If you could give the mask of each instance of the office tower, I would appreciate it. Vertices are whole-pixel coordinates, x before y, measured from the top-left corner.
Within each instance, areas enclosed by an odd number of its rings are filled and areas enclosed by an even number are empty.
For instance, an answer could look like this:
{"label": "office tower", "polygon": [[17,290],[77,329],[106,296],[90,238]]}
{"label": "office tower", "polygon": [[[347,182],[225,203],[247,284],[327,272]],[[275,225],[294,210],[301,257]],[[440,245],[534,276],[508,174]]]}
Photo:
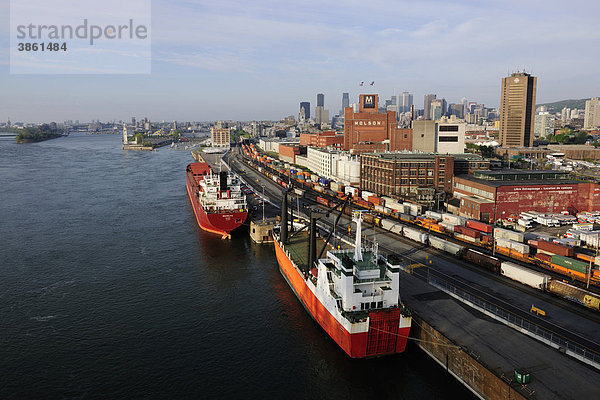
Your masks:
{"label": "office tower", "polygon": [[453,115],[460,119],[464,118],[464,108],[465,108],[464,104],[460,103],[458,104],[452,104],[449,106],[448,113],[449,115]]}
{"label": "office tower", "polygon": [[324,107],[324,94],[320,94],[322,93],[318,94],[317,95],[317,102],[316,106],[319,107],[319,106]]}
{"label": "office tower", "polygon": [[347,107],[349,107],[349,93],[344,92],[342,95],[342,110],[343,110]]}
{"label": "office tower", "polygon": [[400,95],[398,95],[398,111],[399,113],[403,113],[410,112],[411,108],[413,104],[413,95],[408,92],[404,92]]}
{"label": "office tower", "polygon": [[431,101],[430,105],[431,109],[430,108],[431,116],[430,120],[438,120],[443,116],[445,112],[444,107],[445,100],[443,99],[436,99]]}
{"label": "office tower", "polygon": [[589,129],[593,128],[600,127],[600,100],[596,97],[590,99],[586,101],[585,110],[584,125],[584,129]]}
{"label": "office tower", "polygon": [[467,109],[468,105],[468,102],[466,98],[464,96],[461,100],[461,104],[463,105],[463,109],[462,113],[463,117],[465,116],[468,111]]}
{"label": "office tower", "polygon": [[525,72],[516,72],[502,79],[501,105],[500,114],[500,142],[502,147],[531,147],[533,142],[534,120],[534,110],[536,98],[536,94],[537,78]]}
{"label": "office tower", "polygon": [[570,119],[570,115],[571,109],[566,107],[565,107],[561,110],[561,121],[566,122]]}
{"label": "office tower", "polygon": [[319,93],[321,94],[317,94],[317,105],[315,111],[315,122],[318,124],[327,123],[329,120],[329,111],[324,109],[324,94]]}
{"label": "office tower", "polygon": [[424,96],[424,119],[429,120],[431,119],[431,104],[432,100],[436,99],[436,94],[428,94]]}
{"label": "office tower", "polygon": [[[299,119],[303,121],[309,120],[310,118],[310,102],[301,102],[300,105],[300,115]],[[303,115],[303,119],[302,117]]]}

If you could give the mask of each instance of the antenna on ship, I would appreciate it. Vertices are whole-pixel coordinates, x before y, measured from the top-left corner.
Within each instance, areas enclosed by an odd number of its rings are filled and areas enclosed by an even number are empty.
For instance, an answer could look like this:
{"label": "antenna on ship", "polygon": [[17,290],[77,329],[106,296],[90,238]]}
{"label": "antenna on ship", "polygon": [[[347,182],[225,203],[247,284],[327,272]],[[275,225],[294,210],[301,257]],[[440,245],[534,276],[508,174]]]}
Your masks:
{"label": "antenna on ship", "polygon": [[357,211],[353,217],[353,221],[357,224],[356,231],[355,247],[354,254],[354,260],[358,262],[359,261],[363,261],[361,246],[361,238],[362,232],[361,228],[362,220],[362,211]]}

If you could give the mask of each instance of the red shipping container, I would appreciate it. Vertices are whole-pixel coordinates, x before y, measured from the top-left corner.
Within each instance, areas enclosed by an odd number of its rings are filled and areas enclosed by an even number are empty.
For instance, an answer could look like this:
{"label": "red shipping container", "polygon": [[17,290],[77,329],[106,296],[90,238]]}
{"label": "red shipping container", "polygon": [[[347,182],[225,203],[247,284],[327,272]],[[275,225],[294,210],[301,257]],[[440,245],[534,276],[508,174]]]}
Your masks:
{"label": "red shipping container", "polygon": [[538,249],[554,253],[563,256],[569,257],[573,257],[574,253],[574,249],[572,247],[568,247],[553,243],[545,241],[539,240],[538,243]]}
{"label": "red shipping container", "polygon": [[492,241],[491,236],[490,236],[486,234],[482,234],[481,237],[481,241],[486,243],[490,243]]}
{"label": "red shipping container", "polygon": [[552,256],[547,254],[539,253],[537,253],[535,257],[539,259],[547,262],[551,262]]}
{"label": "red shipping container", "polygon": [[376,196],[368,196],[368,201],[374,204],[375,205],[383,205],[382,202],[381,198],[380,198]]}
{"label": "red shipping container", "polygon": [[454,227],[454,232],[468,236],[473,238],[477,238],[481,237],[481,232],[478,231],[470,228],[458,225]]}
{"label": "red shipping container", "polygon": [[492,233],[494,228],[490,225],[486,224],[485,223],[473,220],[467,220],[466,222],[466,226],[481,232],[488,233]]}

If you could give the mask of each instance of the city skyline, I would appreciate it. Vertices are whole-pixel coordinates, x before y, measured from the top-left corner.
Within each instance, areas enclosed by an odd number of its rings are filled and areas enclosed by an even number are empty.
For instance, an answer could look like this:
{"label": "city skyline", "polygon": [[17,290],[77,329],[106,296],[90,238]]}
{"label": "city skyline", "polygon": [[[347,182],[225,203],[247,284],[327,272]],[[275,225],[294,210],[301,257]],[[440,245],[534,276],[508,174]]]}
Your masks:
{"label": "city skyline", "polygon": [[[147,116],[152,120],[276,120],[297,112],[299,101],[314,100],[316,93],[325,94],[325,108],[337,113],[342,92],[349,92],[350,104],[357,102],[360,93],[379,93],[382,99],[407,91],[414,95],[416,108],[423,108],[421,101],[426,93],[435,93],[449,103],[458,103],[462,97],[496,108],[500,106],[500,78],[518,69],[524,69],[538,77],[537,100],[541,103],[573,98],[589,98],[598,96],[590,82],[596,81],[597,53],[592,51],[600,34],[591,28],[600,6],[576,1],[566,10],[556,1],[521,4],[514,10],[503,2],[491,2],[485,6],[469,1],[452,4],[434,1],[416,4],[412,2],[350,2],[343,7],[312,1],[281,7],[269,0],[250,4],[233,1],[213,3],[153,1],[152,37],[153,41],[152,74],[145,75],[9,75],[9,1],[3,0],[0,5],[4,21],[0,43],[0,87],[4,88],[0,108],[0,120],[34,122],[71,120],[127,120],[134,116]],[[561,56],[561,50],[577,57],[577,63],[571,57]],[[444,69],[440,73],[439,61],[444,61]],[[559,23],[547,23],[554,18]]]}

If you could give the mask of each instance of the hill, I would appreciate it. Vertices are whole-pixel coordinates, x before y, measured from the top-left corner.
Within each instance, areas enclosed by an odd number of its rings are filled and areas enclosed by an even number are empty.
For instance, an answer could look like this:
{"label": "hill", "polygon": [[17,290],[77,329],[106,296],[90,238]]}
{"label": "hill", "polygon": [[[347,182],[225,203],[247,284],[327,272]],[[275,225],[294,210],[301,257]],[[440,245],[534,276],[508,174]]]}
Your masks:
{"label": "hill", "polygon": [[558,101],[549,103],[545,103],[537,104],[536,108],[543,105],[547,107],[549,111],[559,112],[565,107],[573,109],[576,108],[581,110],[585,109],[585,103],[589,98],[585,99],[571,99]]}

